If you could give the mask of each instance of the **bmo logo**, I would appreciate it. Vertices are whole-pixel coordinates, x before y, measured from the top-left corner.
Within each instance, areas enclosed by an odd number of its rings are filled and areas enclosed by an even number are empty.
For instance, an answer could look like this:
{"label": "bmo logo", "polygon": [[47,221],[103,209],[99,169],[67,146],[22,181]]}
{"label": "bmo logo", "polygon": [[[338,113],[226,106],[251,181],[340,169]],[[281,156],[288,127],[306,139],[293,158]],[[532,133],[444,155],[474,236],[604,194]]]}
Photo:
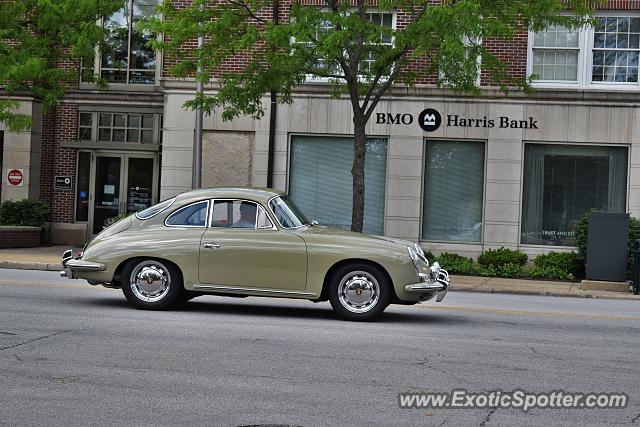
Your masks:
{"label": "bmo logo", "polygon": [[418,117],[418,124],[423,130],[427,132],[431,132],[436,130],[440,127],[442,120],[440,113],[436,109],[427,108],[420,113]]}

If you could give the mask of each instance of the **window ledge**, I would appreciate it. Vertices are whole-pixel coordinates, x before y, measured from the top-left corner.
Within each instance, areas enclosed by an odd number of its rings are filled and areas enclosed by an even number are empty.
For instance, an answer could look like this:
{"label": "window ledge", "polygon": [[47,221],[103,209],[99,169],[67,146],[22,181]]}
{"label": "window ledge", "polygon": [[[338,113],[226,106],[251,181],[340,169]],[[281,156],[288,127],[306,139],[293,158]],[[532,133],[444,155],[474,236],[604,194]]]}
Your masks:
{"label": "window ledge", "polygon": [[60,147],[67,148],[83,149],[106,150],[114,150],[137,151],[147,151],[156,152],[160,151],[160,145],[151,143],[147,144],[133,143],[121,143],[99,142],[92,142],[72,141],[62,143]]}

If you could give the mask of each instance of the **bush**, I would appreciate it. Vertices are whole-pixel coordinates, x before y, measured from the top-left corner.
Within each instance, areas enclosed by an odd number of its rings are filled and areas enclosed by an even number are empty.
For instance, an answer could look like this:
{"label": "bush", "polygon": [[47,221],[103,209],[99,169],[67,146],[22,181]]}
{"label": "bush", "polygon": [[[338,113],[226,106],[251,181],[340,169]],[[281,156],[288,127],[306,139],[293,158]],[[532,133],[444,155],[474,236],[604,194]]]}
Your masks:
{"label": "bush", "polygon": [[526,270],[522,265],[511,263],[507,263],[497,267],[493,266],[481,267],[477,270],[478,274],[482,276],[503,277],[520,277],[526,275]]}
{"label": "bush", "polygon": [[0,225],[19,226],[29,226],[42,227],[48,217],[48,206],[44,203],[38,200],[24,199],[26,200],[12,201],[10,200],[0,203]]}
{"label": "bush", "polygon": [[425,253],[425,257],[429,262],[430,264],[434,262],[436,258],[432,252],[430,251],[426,251]]}
{"label": "bush", "polygon": [[563,269],[553,265],[548,265],[541,267],[536,265],[529,273],[531,277],[537,278],[552,279],[570,281],[572,281],[576,278],[573,274]]}
{"label": "bush", "polygon": [[110,226],[123,219],[129,216],[131,214],[122,214],[114,217],[110,217],[104,220],[103,225],[103,229],[105,229]]}
{"label": "bush", "polygon": [[476,272],[476,268],[475,267],[472,259],[453,253],[448,253],[446,252],[434,258],[442,267],[450,273],[455,273],[472,274]]}
{"label": "bush", "polygon": [[588,237],[588,226],[591,215],[597,212],[601,211],[593,209],[583,215],[576,223],[574,228],[575,236],[575,242],[578,252],[579,258],[583,263],[586,262],[586,258]]}
{"label": "bush", "polygon": [[[510,264],[521,267],[525,265],[528,259],[527,255],[517,250],[508,249],[504,247],[496,250],[490,249],[486,251],[478,257],[478,262],[480,266],[486,269],[491,268],[499,272],[504,267]],[[511,265],[508,269],[514,269]]]}
{"label": "bush", "polygon": [[565,276],[567,279],[570,275],[572,279],[581,275],[583,263],[579,255],[574,252],[550,252],[546,254],[538,255],[533,261],[535,266],[534,270],[541,274],[546,271],[550,274],[549,278],[565,279],[557,276]]}

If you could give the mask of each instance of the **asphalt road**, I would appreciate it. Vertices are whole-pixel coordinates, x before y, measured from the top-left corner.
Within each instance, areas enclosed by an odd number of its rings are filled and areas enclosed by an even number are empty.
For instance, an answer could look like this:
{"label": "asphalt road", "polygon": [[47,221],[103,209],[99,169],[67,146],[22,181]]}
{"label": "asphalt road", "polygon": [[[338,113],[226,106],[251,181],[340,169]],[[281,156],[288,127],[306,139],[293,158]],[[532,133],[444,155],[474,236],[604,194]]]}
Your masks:
{"label": "asphalt road", "polygon": [[[200,297],[167,313],[130,309],[120,291],[92,287],[82,282],[59,278],[56,273],[0,269],[0,425],[185,425],[233,426],[275,424],[305,426],[336,425],[588,425],[621,424],[640,425],[640,304],[635,301],[622,301],[450,292],[443,303],[389,307],[379,323],[353,323],[336,320],[328,303],[257,298]],[[448,391],[461,388],[477,391],[521,389],[536,393],[561,389],[574,392],[625,392],[631,400],[627,409],[533,409],[525,413],[518,409],[399,409],[398,393],[408,391]]]}

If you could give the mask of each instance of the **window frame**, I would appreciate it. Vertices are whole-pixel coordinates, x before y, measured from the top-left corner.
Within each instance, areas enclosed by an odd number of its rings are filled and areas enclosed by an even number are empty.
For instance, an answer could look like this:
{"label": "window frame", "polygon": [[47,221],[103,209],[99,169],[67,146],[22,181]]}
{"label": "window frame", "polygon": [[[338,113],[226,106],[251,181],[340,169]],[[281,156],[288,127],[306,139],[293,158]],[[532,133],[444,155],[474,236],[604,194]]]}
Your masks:
{"label": "window frame", "polygon": [[[208,215],[207,229],[226,230],[245,230],[243,231],[252,230],[256,231],[265,230],[278,230],[276,223],[270,214],[268,209],[267,209],[260,203],[254,200],[238,198],[212,198],[209,207],[210,207]],[[256,223],[254,228],[236,227],[231,227],[230,225],[226,227],[213,226],[213,214],[216,201],[217,202],[245,202],[255,204],[257,208],[262,210],[265,215],[271,222],[271,227],[258,227],[257,221],[258,219],[258,214],[256,210]]]}
{"label": "window frame", "polygon": [[[163,68],[163,54],[160,50],[155,52],[155,63],[153,84],[135,83],[129,83],[131,70],[140,70],[130,68],[131,42],[131,37],[134,24],[132,19],[128,19],[127,48],[127,53],[128,57],[126,70],[127,83],[115,82],[108,82],[107,90],[124,90],[126,89],[140,91],[155,91],[160,84]],[[102,78],[102,53],[98,45],[96,46],[93,61],[93,74],[94,78]],[[94,89],[98,86],[93,82],[83,81],[83,66],[81,61],[80,67],[79,80],[79,89]],[[133,13],[133,2],[136,0],[126,0],[129,13],[128,17],[131,18]],[[98,26],[104,27],[106,16],[95,21]],[[157,41],[162,41],[163,36],[159,33],[156,37]],[[157,0],[156,6],[160,3]]]}
{"label": "window frame", "polygon": [[[137,145],[144,146],[161,146],[162,128],[161,122],[163,118],[163,113],[155,111],[137,109],[125,110],[117,110],[105,108],[103,109],[93,109],[89,110],[83,109],[79,109],[78,114],[78,123],[75,142],[79,144],[90,144],[94,143],[110,145],[126,145],[133,146]],[[124,141],[107,141],[99,139],[99,131],[101,127],[99,122],[101,114],[111,114],[109,115],[121,114],[125,115],[125,127],[115,127],[112,125],[107,128],[112,129],[123,129],[125,133]],[[81,129],[89,129],[88,125],[81,125],[80,117],[84,114],[91,114],[91,140],[80,140]],[[127,142],[127,130],[137,130],[139,138],[138,142]],[[140,117],[140,126],[128,128],[128,124],[129,116],[136,115]],[[152,116],[154,121],[153,128],[142,128],[143,116]],[[142,130],[152,130],[152,138],[151,142],[142,142]]]}
{"label": "window frame", "polygon": [[[365,15],[374,14],[391,14],[391,29],[395,32],[397,28],[397,11],[396,9],[389,11],[382,11],[381,12],[379,8],[369,7],[365,9]],[[326,77],[322,77],[311,74],[306,74],[306,83],[329,83],[332,78]],[[290,43],[306,45],[310,46],[313,43],[309,42],[297,42],[293,36]],[[390,43],[381,43],[381,44],[394,46],[395,42],[395,36],[392,36]],[[320,12],[329,12],[328,8],[322,8]],[[358,10],[354,8],[348,10],[352,12]],[[386,81],[386,78],[381,78],[380,81],[382,82]],[[361,63],[367,60],[361,59]],[[359,77],[362,74],[358,74]]]}
{"label": "window frame", "polygon": [[[190,228],[208,228],[210,214],[209,212],[211,204],[211,199],[204,199],[206,200],[201,200],[190,203],[179,208],[168,214],[163,223],[165,227]],[[174,215],[194,205],[200,204],[202,203],[206,203],[205,225],[198,225],[176,224],[168,224],[167,221]]]}
{"label": "window frame", "polygon": [[[575,30],[579,33],[578,75],[576,82],[566,81],[534,80],[531,87],[538,88],[548,88],[587,89],[617,91],[640,91],[640,63],[639,70],[638,82],[592,82],[593,66],[593,58],[594,38],[595,28],[592,26],[586,26]],[[595,18],[613,17],[620,18],[618,17],[640,18],[640,12],[632,10],[627,11],[617,10],[615,11],[600,11],[595,14]],[[528,77],[533,74],[533,43],[535,32],[528,30],[527,63],[526,72]]]}
{"label": "window frame", "polygon": [[629,212],[630,203],[630,199],[629,195],[630,191],[631,163],[631,156],[632,144],[610,143],[582,143],[570,142],[548,141],[537,141],[523,140],[522,147],[522,156],[520,186],[519,211],[518,228],[518,247],[525,249],[530,248],[536,250],[544,249],[548,251],[551,250],[575,250],[577,246],[546,245],[540,244],[522,243],[524,204],[524,175],[525,171],[524,158],[526,145],[549,145],[572,146],[588,147],[627,148],[627,160],[625,206],[626,211]]}
{"label": "window frame", "polygon": [[[439,243],[451,245],[483,245],[485,241],[486,221],[485,223],[487,203],[486,195],[487,187],[488,159],[488,140],[484,139],[448,138],[423,138],[421,186],[420,206],[419,229],[419,241],[427,243]],[[483,148],[483,176],[481,206],[481,220],[482,228],[479,241],[463,241],[449,240],[429,239],[424,236],[423,230],[425,222],[425,213],[424,209],[425,201],[425,195],[427,188],[426,175],[427,177],[427,144],[430,142],[460,142],[482,144]]]}
{"label": "window frame", "polygon": [[[308,137],[324,137],[335,138],[352,139],[353,135],[337,133],[320,133],[298,132],[292,132],[288,134],[287,149],[287,167],[285,181],[284,185],[287,196],[291,197],[291,187],[293,156],[293,146],[295,138]],[[379,235],[385,235],[387,228],[387,215],[389,203],[388,193],[389,194],[388,184],[390,175],[389,165],[390,155],[389,151],[391,136],[388,134],[381,134],[376,133],[367,135],[367,139],[383,139],[386,141],[387,151],[385,159],[385,167],[384,190],[385,192],[383,209],[381,213],[382,221],[382,227],[380,232],[374,234]],[[307,212],[304,213],[311,223],[317,219],[313,217],[309,217]]]}

